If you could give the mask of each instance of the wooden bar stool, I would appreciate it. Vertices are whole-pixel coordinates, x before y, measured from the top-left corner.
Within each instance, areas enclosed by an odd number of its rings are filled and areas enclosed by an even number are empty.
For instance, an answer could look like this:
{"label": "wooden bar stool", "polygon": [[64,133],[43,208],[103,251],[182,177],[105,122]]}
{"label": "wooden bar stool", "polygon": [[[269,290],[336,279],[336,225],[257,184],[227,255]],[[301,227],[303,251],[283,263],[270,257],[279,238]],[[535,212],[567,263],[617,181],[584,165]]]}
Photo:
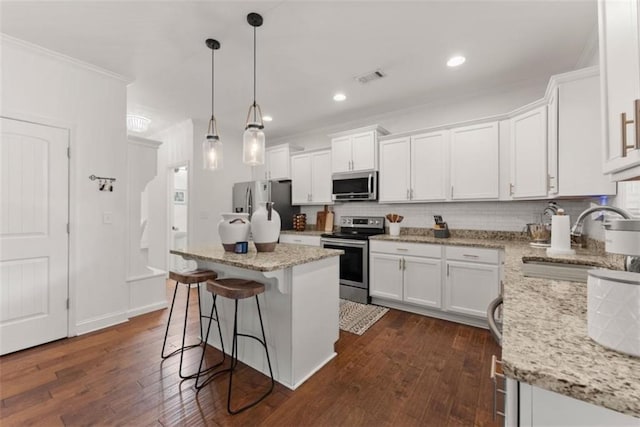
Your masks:
{"label": "wooden bar stool", "polygon": [[[202,365],[204,358],[204,349],[203,351],[198,373],[196,380],[196,388],[199,390],[212,380],[214,377],[223,372],[229,372],[229,377],[227,403],[227,409],[230,414],[237,414],[255,405],[261,401],[272,392],[275,383],[269,356],[259,302],[258,295],[265,292],[265,285],[255,281],[245,279],[232,278],[211,280],[207,280],[207,290],[213,294],[215,304],[216,296],[220,296],[231,299],[235,301],[231,362],[231,367],[211,374],[201,385],[198,378],[206,371],[202,371]],[[258,399],[239,408],[234,410],[231,407],[233,372],[237,364],[237,340],[238,336],[251,338],[259,342],[263,347],[265,351],[270,374],[271,383],[269,389]],[[253,297],[255,297],[262,335],[262,339],[256,336],[240,333],[238,331],[238,300]],[[207,330],[207,335],[211,326],[211,318]]]}
{"label": "wooden bar stool", "polygon": [[[183,356],[185,350],[201,346],[205,338],[203,334],[202,317],[209,317],[209,326],[213,316],[215,307],[215,303],[212,308],[212,312],[210,316],[203,316],[200,297],[200,290],[198,286],[198,300],[199,317],[200,333],[200,340],[197,344],[185,345],[188,318],[190,294],[190,285],[204,282],[217,278],[217,273],[211,270],[201,269],[185,272],[179,272],[169,271],[169,278],[176,282],[163,342],[161,354],[162,360],[180,353],[179,377],[183,379],[195,378],[199,373],[184,376],[182,372]],[[181,284],[186,285],[187,291],[182,340],[181,347],[168,354],[164,354],[170,325],[178,288]],[[219,323],[218,325],[221,342],[222,338]],[[217,322],[217,310],[215,319]]]}

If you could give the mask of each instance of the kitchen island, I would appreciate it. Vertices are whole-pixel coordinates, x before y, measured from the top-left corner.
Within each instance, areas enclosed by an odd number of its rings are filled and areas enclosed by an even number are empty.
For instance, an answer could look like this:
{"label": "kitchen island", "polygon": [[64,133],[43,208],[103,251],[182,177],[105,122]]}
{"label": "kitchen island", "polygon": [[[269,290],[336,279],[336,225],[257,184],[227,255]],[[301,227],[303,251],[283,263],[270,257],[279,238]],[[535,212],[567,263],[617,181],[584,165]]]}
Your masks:
{"label": "kitchen island", "polygon": [[[339,256],[343,251],[288,244],[278,244],[274,252],[257,252],[251,243],[248,254],[225,253],[221,245],[195,246],[169,252],[197,262],[199,268],[207,268],[217,272],[219,278],[241,278],[254,280],[265,284],[265,293],[259,296],[274,377],[278,382],[291,389],[295,389],[335,356],[334,343],[339,339]],[[268,367],[263,347],[254,340],[240,338],[238,342],[238,358],[244,363],[268,375]],[[255,302],[252,298],[239,302],[238,323],[239,332],[260,336],[260,327]],[[231,351],[234,305],[232,300],[220,297],[217,303],[226,353]],[[211,312],[212,296],[203,283],[200,288],[203,315]],[[206,342],[221,350],[218,334],[214,325]]]}

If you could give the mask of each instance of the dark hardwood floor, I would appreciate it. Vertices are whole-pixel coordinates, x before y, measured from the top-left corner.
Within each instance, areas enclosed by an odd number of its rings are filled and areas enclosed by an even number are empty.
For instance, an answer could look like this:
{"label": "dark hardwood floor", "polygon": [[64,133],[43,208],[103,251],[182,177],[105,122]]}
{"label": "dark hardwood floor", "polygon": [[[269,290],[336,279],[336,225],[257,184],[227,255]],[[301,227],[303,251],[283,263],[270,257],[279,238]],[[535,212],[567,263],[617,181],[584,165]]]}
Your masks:
{"label": "dark hardwood floor", "polygon": [[[177,374],[179,355],[162,362],[160,351],[168,309],[134,318],[129,322],[86,335],[58,341],[5,356],[0,359],[0,423],[3,427],[31,425],[164,425],[189,425],[358,426],[394,426],[497,425],[492,418],[492,384],[489,377],[491,355],[501,352],[488,331],[412,314],[392,310],[362,336],[341,332],[336,348],[338,356],[294,392],[278,384],[274,392],[258,405],[236,416],[229,416],[226,411],[227,376],[221,376],[196,394],[191,380],[181,381]],[[238,366],[236,395],[250,397],[259,393],[267,383],[266,377],[243,365]],[[186,365],[190,372],[197,367],[201,350],[185,352]],[[170,331],[173,348],[178,345],[182,332],[179,320]],[[189,327],[190,339],[195,340],[198,333],[196,304]],[[221,355],[212,349],[207,356],[211,361]]]}

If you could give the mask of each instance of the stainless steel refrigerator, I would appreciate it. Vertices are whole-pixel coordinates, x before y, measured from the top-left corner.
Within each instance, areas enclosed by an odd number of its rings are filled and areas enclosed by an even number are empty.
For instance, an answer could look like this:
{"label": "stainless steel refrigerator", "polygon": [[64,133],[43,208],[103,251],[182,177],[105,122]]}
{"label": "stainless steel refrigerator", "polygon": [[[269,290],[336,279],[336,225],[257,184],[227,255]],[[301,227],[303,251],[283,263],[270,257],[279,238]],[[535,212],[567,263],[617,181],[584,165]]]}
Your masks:
{"label": "stainless steel refrigerator", "polygon": [[293,215],[301,210],[298,206],[292,206],[291,199],[291,181],[251,181],[233,184],[233,212],[247,212],[251,215],[259,206],[259,203],[269,201],[274,202],[274,208],[279,214],[281,218],[281,229],[285,230],[289,230],[293,228]]}

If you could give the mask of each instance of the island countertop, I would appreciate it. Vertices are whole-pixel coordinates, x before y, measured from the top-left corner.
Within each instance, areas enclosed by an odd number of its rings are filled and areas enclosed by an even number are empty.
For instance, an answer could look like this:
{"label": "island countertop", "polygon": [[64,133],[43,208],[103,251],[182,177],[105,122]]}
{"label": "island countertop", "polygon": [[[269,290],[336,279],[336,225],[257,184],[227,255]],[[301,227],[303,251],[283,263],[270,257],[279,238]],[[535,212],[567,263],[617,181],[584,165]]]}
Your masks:
{"label": "island countertop", "polygon": [[257,252],[253,244],[249,242],[249,251],[245,254],[238,254],[224,251],[221,245],[194,246],[180,249],[174,249],[169,252],[187,259],[216,262],[221,264],[263,272],[279,270],[335,256],[341,255],[343,251],[339,250],[284,243],[277,244],[274,252]]}

